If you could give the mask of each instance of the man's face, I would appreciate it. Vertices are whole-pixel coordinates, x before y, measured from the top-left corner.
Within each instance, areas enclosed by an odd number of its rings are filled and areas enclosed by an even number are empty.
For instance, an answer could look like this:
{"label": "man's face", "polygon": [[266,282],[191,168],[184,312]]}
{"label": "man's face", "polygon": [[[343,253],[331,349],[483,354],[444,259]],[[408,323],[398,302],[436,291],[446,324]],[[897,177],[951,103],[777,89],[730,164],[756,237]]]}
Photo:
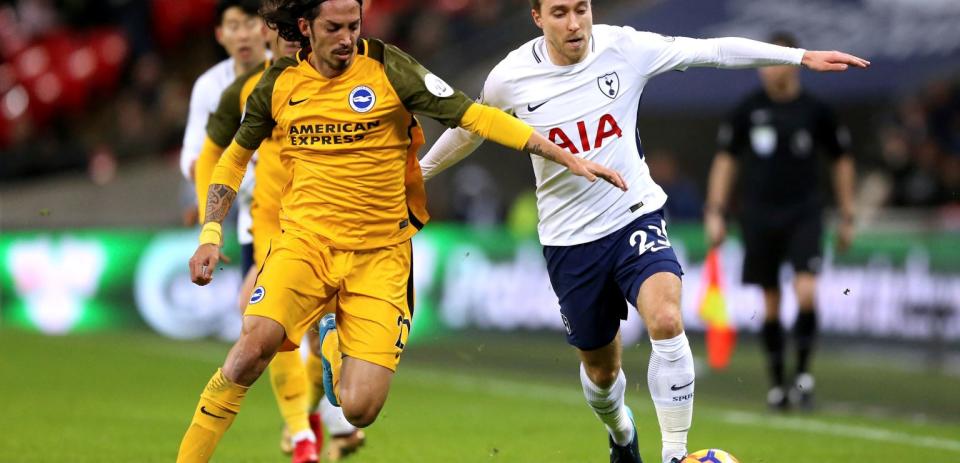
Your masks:
{"label": "man's face", "polygon": [[589,49],[593,22],[591,4],[589,0],[544,0],[541,4],[540,11],[533,10],[532,15],[537,26],[541,28],[550,47],[564,58],[566,64],[573,64],[583,60]]}
{"label": "man's face", "polygon": [[792,84],[795,80],[799,79],[799,68],[795,66],[782,65],[784,66],[775,66],[763,67],[758,70],[761,80],[765,87],[778,89],[787,87]]}
{"label": "man's face", "polygon": [[320,66],[335,74],[339,74],[348,68],[354,58],[356,45],[359,38],[361,21],[361,8],[358,0],[329,0],[321,4],[319,15],[309,25],[305,19],[300,19],[300,31],[309,38],[311,46]]}
{"label": "man's face", "polygon": [[216,39],[225,49],[229,55],[242,65],[252,65],[264,60],[266,45],[266,27],[259,16],[249,15],[238,7],[231,7],[224,12],[221,23],[216,29]]}
{"label": "man's face", "polygon": [[295,55],[300,48],[300,44],[297,42],[290,42],[282,38],[276,30],[268,28],[267,37],[268,42],[274,55],[274,59],[278,59],[282,57],[290,57]]}

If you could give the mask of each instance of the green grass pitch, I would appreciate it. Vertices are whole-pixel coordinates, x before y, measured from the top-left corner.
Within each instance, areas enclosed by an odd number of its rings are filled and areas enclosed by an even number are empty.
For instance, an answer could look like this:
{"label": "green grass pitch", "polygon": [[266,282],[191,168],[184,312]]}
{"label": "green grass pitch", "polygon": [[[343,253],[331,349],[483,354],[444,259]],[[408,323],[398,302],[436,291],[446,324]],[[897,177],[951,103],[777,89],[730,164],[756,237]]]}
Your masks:
{"label": "green grass pitch", "polygon": [[[382,416],[368,431],[368,446],[348,461],[360,463],[437,462],[602,462],[607,460],[606,438],[602,427],[584,403],[579,388],[575,356],[558,334],[515,333],[511,335],[471,333],[415,342],[406,353]],[[176,342],[146,332],[98,334],[52,338],[6,329],[0,331],[0,462],[172,462],[202,387],[224,356],[229,345],[208,341]],[[745,463],[842,462],[960,462],[960,378],[919,368],[894,367],[883,358],[840,351],[824,345],[817,364],[821,410],[813,414],[771,415],[762,406],[765,387],[758,354],[748,341],[742,342],[732,367],[722,374],[708,374],[700,366],[690,450],[713,447],[727,449]],[[261,381],[250,393],[237,420],[219,446],[214,462],[288,462],[277,450],[281,424],[268,383]],[[636,414],[642,454],[646,462],[659,462],[659,430],[645,385],[649,343],[640,343],[625,352],[625,369],[630,385],[627,399]],[[702,342],[694,338],[694,352],[702,355]]]}

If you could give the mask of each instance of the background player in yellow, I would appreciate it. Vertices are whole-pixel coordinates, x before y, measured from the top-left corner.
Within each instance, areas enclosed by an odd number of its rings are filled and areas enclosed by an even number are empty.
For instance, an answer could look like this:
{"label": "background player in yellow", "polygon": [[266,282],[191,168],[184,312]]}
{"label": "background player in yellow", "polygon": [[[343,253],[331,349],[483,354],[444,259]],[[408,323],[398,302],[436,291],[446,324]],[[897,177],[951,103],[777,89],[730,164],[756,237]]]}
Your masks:
{"label": "background player in yellow", "polygon": [[348,420],[361,428],[372,423],[381,410],[409,331],[412,307],[411,238],[422,222],[415,212],[426,210],[421,177],[407,180],[408,153],[424,140],[413,113],[429,116],[449,126],[460,126],[510,147],[526,150],[562,165],[588,182],[600,177],[623,189],[627,188],[619,174],[594,163],[577,158],[502,111],[474,103],[398,49],[375,40],[359,41],[361,0],[269,1],[262,12],[266,22],[288,40],[300,40],[305,47],[295,58],[281,58],[265,74],[248,100],[242,126],[216,166],[211,182],[200,246],[189,264],[194,282],[203,285],[210,282],[218,261],[222,221],[230,207],[253,151],[278,127],[286,134],[280,156],[293,174],[283,193],[281,216],[282,237],[272,243],[245,315],[243,333],[202,393],[191,424],[181,444],[178,461],[207,461],[238,411],[244,395],[278,350],[292,349],[321,315],[320,307],[337,298],[337,345],[324,345],[325,358],[332,361],[335,387],[326,392],[341,404]]}

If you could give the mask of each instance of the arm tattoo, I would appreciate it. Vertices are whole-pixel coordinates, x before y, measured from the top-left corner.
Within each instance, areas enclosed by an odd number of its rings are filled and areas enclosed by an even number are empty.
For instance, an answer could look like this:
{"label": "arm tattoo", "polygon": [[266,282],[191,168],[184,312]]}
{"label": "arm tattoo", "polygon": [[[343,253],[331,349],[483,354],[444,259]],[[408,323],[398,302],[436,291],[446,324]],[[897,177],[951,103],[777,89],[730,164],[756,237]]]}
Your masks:
{"label": "arm tattoo", "polygon": [[205,214],[206,222],[215,222],[222,223],[227,215],[236,196],[237,192],[225,185],[221,184],[211,184],[209,188]]}

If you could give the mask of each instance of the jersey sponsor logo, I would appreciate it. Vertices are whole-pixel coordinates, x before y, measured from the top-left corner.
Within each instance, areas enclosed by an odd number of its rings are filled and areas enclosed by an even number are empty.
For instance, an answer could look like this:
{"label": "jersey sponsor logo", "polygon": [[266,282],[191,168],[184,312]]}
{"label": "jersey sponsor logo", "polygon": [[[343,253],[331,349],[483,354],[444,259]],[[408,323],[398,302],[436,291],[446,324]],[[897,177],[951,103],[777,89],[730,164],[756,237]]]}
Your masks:
{"label": "jersey sponsor logo", "polygon": [[249,304],[254,304],[258,303],[264,299],[265,295],[265,290],[263,286],[257,286],[251,294],[250,301],[249,299]]}
{"label": "jersey sponsor logo", "polygon": [[424,82],[428,91],[435,96],[442,98],[446,98],[454,95],[454,89],[443,80],[437,76],[429,72],[424,78]]}
{"label": "jersey sponsor logo", "polygon": [[376,94],[370,87],[363,85],[356,87],[350,92],[348,100],[350,106],[355,112],[362,113],[366,113],[373,109],[376,103]]}
{"label": "jersey sponsor logo", "polygon": [[614,100],[619,94],[620,84],[619,75],[615,72],[606,74],[597,78],[598,85],[602,93],[607,97]]}
{"label": "jersey sponsor logo", "polygon": [[576,126],[577,133],[579,140],[579,145],[575,143],[563,128],[552,128],[549,132],[548,137],[552,142],[574,154],[601,148],[606,139],[614,137],[618,138],[622,138],[622,130],[614,117],[609,114],[604,114],[600,119],[596,126],[595,135],[591,136],[588,131],[588,127],[585,121],[577,121]]}
{"label": "jersey sponsor logo", "polygon": [[289,102],[288,101],[289,106],[296,106],[308,100],[308,98],[305,98],[300,100],[296,100],[296,101],[291,98]]}
{"label": "jersey sponsor logo", "polygon": [[377,121],[321,124],[292,124],[288,132],[289,141],[291,146],[299,146],[320,144],[325,145],[334,145],[358,142],[366,138],[365,133],[380,126],[381,122]]}

